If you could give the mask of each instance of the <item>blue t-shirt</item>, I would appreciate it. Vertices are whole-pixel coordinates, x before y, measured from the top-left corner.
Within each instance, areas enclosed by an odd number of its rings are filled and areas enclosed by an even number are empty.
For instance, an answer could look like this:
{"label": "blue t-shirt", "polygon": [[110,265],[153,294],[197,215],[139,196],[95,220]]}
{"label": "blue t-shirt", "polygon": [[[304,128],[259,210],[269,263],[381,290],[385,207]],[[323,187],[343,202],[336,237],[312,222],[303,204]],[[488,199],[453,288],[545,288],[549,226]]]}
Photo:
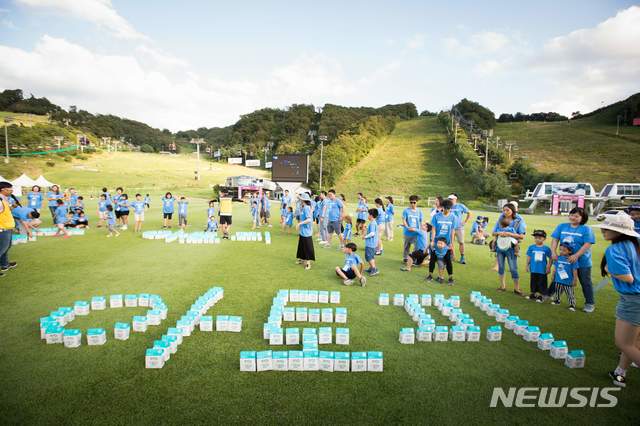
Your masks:
{"label": "blue t-shirt", "polygon": [[213,207],[209,207],[207,211],[207,216],[210,217],[214,217],[215,215],[215,208]]}
{"label": "blue t-shirt", "polygon": [[357,219],[364,220],[366,220],[368,216],[368,207],[366,201],[362,199],[358,201],[357,210]]}
{"label": "blue t-shirt", "polygon": [[188,205],[188,201],[178,201],[178,211],[179,215],[184,216],[188,215],[187,214]]}
{"label": "blue t-shirt", "polygon": [[[516,233],[520,235],[526,235],[526,224],[523,218],[518,214],[516,214],[512,221],[510,226],[514,228]],[[495,233],[497,228],[498,228],[501,221],[504,217],[504,213],[501,213],[498,218],[495,224],[492,232]]]}
{"label": "blue t-shirt", "polygon": [[66,207],[63,205],[56,207],[55,214],[55,220],[56,224],[62,223],[62,224],[66,222],[67,220],[67,212],[68,214]]}
{"label": "blue t-shirt", "polygon": [[268,197],[264,196],[263,195],[262,202],[262,207],[265,211],[269,211],[270,209],[270,201]]}
{"label": "blue t-shirt", "polygon": [[343,236],[343,240],[351,240],[352,236],[352,224],[348,223],[345,223],[344,227]]}
{"label": "blue t-shirt", "polygon": [[214,217],[210,217],[208,220],[207,225],[207,231],[216,231],[217,229],[217,222],[215,218]]}
{"label": "blue t-shirt", "polygon": [[378,216],[376,219],[376,221],[380,224],[384,224],[386,221],[386,214],[385,210],[381,207],[376,207],[376,208],[378,212]]}
{"label": "blue t-shirt", "polygon": [[469,210],[464,204],[460,203],[456,203],[456,204],[452,206],[451,211],[458,219],[458,226],[456,229],[462,228],[463,226],[463,215],[468,213],[470,211]]}
{"label": "blue t-shirt", "polygon": [[52,192],[54,191],[49,191],[47,194],[47,198],[49,199],[48,203],[48,207],[56,207],[57,209],[57,200],[63,198],[63,194]]}
{"label": "blue t-shirt", "polygon": [[341,212],[344,206],[342,200],[336,197],[334,200],[328,199],[327,207],[328,215],[328,221],[332,222],[340,220]]}
{"label": "blue t-shirt", "polygon": [[111,200],[113,204],[115,212],[116,211],[120,211],[120,207],[119,203],[122,197],[122,195],[120,194],[116,194],[112,196]]}
{"label": "blue t-shirt", "polygon": [[528,247],[527,251],[527,255],[530,259],[530,272],[533,273],[546,274],[548,262],[549,262],[552,255],[551,249],[547,245],[538,246],[535,244],[533,244]]}
{"label": "blue t-shirt", "polygon": [[[421,210],[417,209],[406,208],[403,212],[402,216],[404,221],[407,223],[408,227],[404,227],[404,236],[417,236],[418,232],[423,220],[423,215]],[[415,232],[409,231],[408,228],[415,228],[416,230]]]}
{"label": "blue t-shirt", "polygon": [[32,208],[39,209],[42,207],[43,196],[41,192],[35,192],[31,191],[27,196],[28,202],[28,206]]}
{"label": "blue t-shirt", "polygon": [[107,211],[106,208],[108,201],[106,200],[99,200],[98,203],[98,209],[100,212],[104,212]]}
{"label": "blue t-shirt", "polygon": [[286,215],[286,219],[285,224],[288,226],[293,226],[293,222],[294,216],[293,211],[287,211]]}
{"label": "blue t-shirt", "polygon": [[388,222],[392,221],[395,213],[394,210],[394,206],[392,203],[388,203],[386,207],[387,221]]}
{"label": "blue t-shirt", "polygon": [[366,235],[373,234],[372,236],[365,236],[365,247],[376,248],[378,244],[378,225],[376,220],[371,220],[368,225]]}
{"label": "blue t-shirt", "polygon": [[71,194],[69,198],[69,205],[71,206],[75,206],[77,204],[78,196],[77,194]]}
{"label": "blue t-shirt", "polygon": [[290,205],[291,203],[291,196],[283,196],[281,199],[281,208],[284,209]]}
{"label": "blue t-shirt", "polygon": [[415,249],[420,251],[424,251],[427,247],[428,243],[428,233],[421,229],[418,231],[418,235],[416,240]]}
{"label": "blue t-shirt", "polygon": [[629,284],[614,277],[612,279],[616,291],[622,294],[640,294],[640,259],[634,246],[631,241],[623,241],[623,242],[612,244],[606,249],[605,254],[608,270],[610,274],[621,275],[626,275],[631,274],[633,277],[633,283]]}
{"label": "blue t-shirt", "polygon": [[144,199],[144,203],[146,204],[150,204],[150,196],[145,196]]}
{"label": "blue t-shirt", "polygon": [[640,219],[636,220],[634,220],[634,229],[636,233],[640,233]]}
{"label": "blue t-shirt", "polygon": [[486,230],[486,226],[484,222],[481,223],[475,222],[472,224],[471,231],[471,235],[473,235],[478,232],[480,231],[484,231]]}
{"label": "blue t-shirt", "polygon": [[164,197],[166,198],[162,198],[163,209],[163,213],[166,214],[171,214],[174,212],[174,208],[175,198],[172,197],[168,198]]}
{"label": "blue t-shirt", "polygon": [[458,228],[459,218],[452,213],[445,216],[443,212],[439,212],[434,215],[432,222],[434,236],[434,240],[440,237],[444,237],[448,246],[451,243],[454,230]]}
{"label": "blue t-shirt", "polygon": [[125,212],[129,210],[129,200],[121,196],[121,197],[118,198],[117,203],[117,207],[116,209],[122,212]]}
{"label": "blue t-shirt", "polygon": [[[299,235],[303,237],[312,237],[312,223],[311,221],[308,223],[299,225]],[[310,206],[304,205],[301,210],[300,217],[300,221],[302,222],[308,219],[312,219],[312,215],[311,211]]]}
{"label": "blue t-shirt", "polygon": [[[595,237],[591,227],[584,225],[580,225],[574,228],[570,223],[562,223],[556,227],[552,234],[552,238],[557,239],[561,243],[567,244],[572,248],[572,252],[575,253],[586,243],[595,244]],[[588,267],[592,267],[591,248],[588,249],[579,259],[577,263],[579,268]]]}
{"label": "blue t-shirt", "polygon": [[136,200],[131,202],[131,206],[136,214],[142,214],[144,211],[145,205],[144,201],[138,201]]}
{"label": "blue t-shirt", "polygon": [[112,204],[112,198],[109,192],[104,192],[101,194],[106,196],[105,197],[107,204]]}
{"label": "blue t-shirt", "polygon": [[349,253],[351,254],[345,254],[345,260],[342,269],[344,271],[352,270],[350,269],[355,266],[356,267],[362,263],[362,261],[358,254],[354,253]]}
{"label": "blue t-shirt", "polygon": [[328,209],[324,208],[327,206],[328,199],[326,198],[321,200],[318,203],[318,209],[319,209],[318,213],[318,217],[322,218],[326,218],[328,215]]}
{"label": "blue t-shirt", "polygon": [[115,225],[116,223],[116,219],[114,211],[111,211],[107,213],[107,223],[110,225]]}
{"label": "blue t-shirt", "polygon": [[555,269],[554,281],[559,284],[566,285],[572,285],[574,278],[574,272],[577,268],[577,262],[572,264],[568,261],[568,257],[564,256],[559,256],[557,261],[555,263]]}
{"label": "blue t-shirt", "polygon": [[16,207],[11,212],[13,217],[19,220],[24,221],[29,221],[32,219],[28,216],[33,210],[33,208],[27,207]]}
{"label": "blue t-shirt", "polygon": [[444,248],[439,248],[436,243],[436,247],[435,245],[434,250],[436,256],[438,259],[442,259],[445,257],[449,250],[449,247],[447,246],[442,247]]}

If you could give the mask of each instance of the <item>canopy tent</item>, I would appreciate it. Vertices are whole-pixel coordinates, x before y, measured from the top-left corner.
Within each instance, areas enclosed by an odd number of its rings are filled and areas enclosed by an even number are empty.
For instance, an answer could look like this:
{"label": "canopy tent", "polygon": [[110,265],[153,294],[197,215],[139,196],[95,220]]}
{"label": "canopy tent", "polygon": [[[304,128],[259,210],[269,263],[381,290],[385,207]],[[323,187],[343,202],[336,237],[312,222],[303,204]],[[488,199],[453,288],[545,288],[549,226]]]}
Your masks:
{"label": "canopy tent", "polygon": [[22,189],[23,187],[27,188],[31,188],[32,186],[37,185],[36,181],[32,179],[23,173],[21,176],[15,179],[11,182],[13,186],[13,191],[14,195],[18,196],[22,196]]}
{"label": "canopy tent", "polygon": [[42,175],[41,175],[35,180],[35,184],[41,187],[42,188],[46,188],[55,185],[55,184],[49,181]]}

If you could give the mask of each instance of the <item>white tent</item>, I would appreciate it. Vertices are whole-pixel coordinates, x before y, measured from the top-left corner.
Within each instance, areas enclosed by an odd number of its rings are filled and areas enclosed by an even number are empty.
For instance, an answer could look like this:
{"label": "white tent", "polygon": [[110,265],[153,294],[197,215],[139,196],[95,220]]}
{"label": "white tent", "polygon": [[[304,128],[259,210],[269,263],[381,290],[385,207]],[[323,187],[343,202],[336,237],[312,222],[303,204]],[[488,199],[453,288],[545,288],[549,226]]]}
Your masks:
{"label": "white tent", "polygon": [[13,191],[14,195],[18,196],[22,196],[22,187],[28,188],[32,188],[31,187],[37,184],[35,180],[32,179],[23,173],[22,175],[11,182],[13,186]]}
{"label": "white tent", "polygon": [[55,184],[49,181],[42,175],[41,175],[35,180],[35,184],[41,187],[42,188],[47,188],[52,186],[55,185]]}

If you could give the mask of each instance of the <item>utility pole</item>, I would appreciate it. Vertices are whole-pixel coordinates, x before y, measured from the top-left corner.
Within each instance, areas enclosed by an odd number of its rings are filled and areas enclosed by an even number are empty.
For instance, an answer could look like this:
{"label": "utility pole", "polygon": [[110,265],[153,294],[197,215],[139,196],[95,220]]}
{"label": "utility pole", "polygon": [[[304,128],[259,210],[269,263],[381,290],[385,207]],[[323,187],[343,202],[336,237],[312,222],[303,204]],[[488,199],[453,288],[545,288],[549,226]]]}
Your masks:
{"label": "utility pole", "polygon": [[4,122],[5,142],[5,150],[6,156],[4,161],[6,165],[7,164],[9,163],[9,149],[8,134],[7,127],[9,122],[11,122],[11,118],[7,117],[5,117]]}
{"label": "utility pole", "polygon": [[617,115],[617,123],[616,132],[616,136],[619,136],[619,132],[620,124],[621,115]]}
{"label": "utility pole", "polygon": [[489,149],[489,138],[485,136],[485,173],[488,169],[488,165]]}
{"label": "utility pole", "polygon": [[321,148],[320,157],[320,168],[319,173],[320,171],[319,180],[319,187],[321,191],[322,189],[323,168],[323,152],[324,144],[328,139],[329,138],[325,135],[321,135],[318,139],[319,139],[321,143],[320,150]]}
{"label": "utility pole", "polygon": [[455,124],[454,137],[454,143],[457,144],[457,135],[458,125],[457,120]]}

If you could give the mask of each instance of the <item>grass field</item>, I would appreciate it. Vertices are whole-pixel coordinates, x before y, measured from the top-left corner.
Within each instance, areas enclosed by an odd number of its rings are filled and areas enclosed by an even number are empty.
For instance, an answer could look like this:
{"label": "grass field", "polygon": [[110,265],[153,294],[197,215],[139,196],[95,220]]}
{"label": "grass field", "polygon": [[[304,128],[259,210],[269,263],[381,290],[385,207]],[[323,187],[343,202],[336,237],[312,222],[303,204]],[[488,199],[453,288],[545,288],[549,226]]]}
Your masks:
{"label": "grass field", "polygon": [[7,111],[0,111],[0,124],[4,125],[4,119],[8,118],[11,120],[9,124],[19,124],[28,127],[32,126],[36,124],[44,124],[48,123],[48,119],[46,116],[31,114],[24,113],[24,114],[19,113],[15,113]]}
{"label": "grass field", "polygon": [[[296,235],[283,235],[273,227],[273,245],[225,241],[220,245],[191,246],[144,240],[128,231],[118,238],[106,239],[104,230],[93,228],[86,235],[63,240],[50,237],[12,248],[11,256],[20,266],[1,279],[0,320],[0,412],[6,424],[156,424],[251,423],[378,424],[388,423],[481,424],[636,424],[640,413],[640,370],[629,371],[629,387],[616,395],[620,400],[616,409],[487,409],[494,386],[611,386],[605,373],[616,365],[617,351],[613,343],[615,293],[610,286],[597,293],[597,310],[594,314],[572,313],[563,306],[540,305],[508,293],[496,293],[497,277],[491,270],[493,262],[485,247],[471,246],[467,249],[468,265],[455,265],[456,287],[444,287],[423,282],[424,270],[400,273],[401,237],[385,245],[385,255],[377,260],[382,274],[369,280],[367,287],[341,287],[332,270],[343,262],[339,250],[317,248],[317,261],[309,272],[294,265]],[[281,288],[341,290],[343,306],[348,309],[349,347],[330,345],[331,350],[382,350],[386,359],[384,373],[239,373],[239,351],[270,349],[262,337],[262,325],[266,320],[273,295]],[[135,334],[126,342],[112,340],[113,322],[127,321],[145,308],[108,309],[74,321],[69,327],[104,326],[108,331],[108,342],[102,347],[83,346],[73,350],[39,340],[38,319],[54,309],[97,295],[149,292],[161,295],[169,307],[168,319],[145,334]],[[481,343],[424,343],[405,345],[398,344],[398,329],[415,325],[402,308],[376,306],[379,292],[460,295],[464,311],[470,313],[483,330]],[[209,313],[243,315],[242,333],[193,333],[162,370],[144,370],[144,350],[185,312],[195,299],[214,284],[225,287],[225,297]],[[491,295],[494,301],[587,353],[586,368],[574,371],[506,330],[502,342],[490,343],[484,337],[484,329],[495,323],[467,301],[471,289]],[[205,199],[193,199],[189,209],[193,229],[201,229],[205,221]],[[544,227],[549,231],[562,219],[539,216],[525,216],[529,229]],[[234,229],[248,230],[248,208],[244,205],[234,204]],[[155,202],[147,213],[146,229],[159,229],[160,209]],[[598,262],[606,245],[598,238],[593,257]],[[430,309],[439,324],[450,325],[435,309]],[[305,323],[285,324],[302,328]],[[579,308],[583,301],[579,290]]]}
{"label": "grass field", "polygon": [[246,175],[261,177],[270,177],[269,173],[257,168],[247,168],[243,166],[211,162],[202,160],[200,166],[200,180],[196,181],[193,176],[197,166],[196,156],[191,154],[177,155],[167,155],[127,152],[92,154],[86,161],[75,159],[70,163],[54,156],[56,163],[54,167],[47,167],[45,158],[15,159],[8,165],[0,162],[0,175],[11,180],[24,172],[35,180],[42,173],[53,183],[64,183],[63,187],[74,186],[88,193],[97,194],[104,185],[112,189],[118,186],[125,186],[129,192],[138,191],[154,192],[167,191],[178,191],[182,194],[205,197],[211,194],[211,185],[223,184],[227,176]]}
{"label": "grass field", "polygon": [[443,189],[456,192],[464,199],[470,199],[474,194],[451,155],[447,146],[444,130],[434,117],[398,122],[392,134],[378,143],[371,153],[341,177],[336,185],[336,190],[346,195],[348,200],[355,200],[357,192],[362,192],[371,200],[378,195],[416,194],[424,198],[442,194]]}
{"label": "grass field", "polygon": [[494,133],[505,142],[515,142],[519,148],[516,155],[526,155],[541,172],[557,172],[574,177],[578,180],[590,182],[599,190],[607,183],[620,182],[637,182],[640,175],[638,171],[638,158],[640,158],[640,128],[622,127],[620,136],[616,136],[616,126],[600,124],[594,117],[567,122],[534,122],[498,123]]}

